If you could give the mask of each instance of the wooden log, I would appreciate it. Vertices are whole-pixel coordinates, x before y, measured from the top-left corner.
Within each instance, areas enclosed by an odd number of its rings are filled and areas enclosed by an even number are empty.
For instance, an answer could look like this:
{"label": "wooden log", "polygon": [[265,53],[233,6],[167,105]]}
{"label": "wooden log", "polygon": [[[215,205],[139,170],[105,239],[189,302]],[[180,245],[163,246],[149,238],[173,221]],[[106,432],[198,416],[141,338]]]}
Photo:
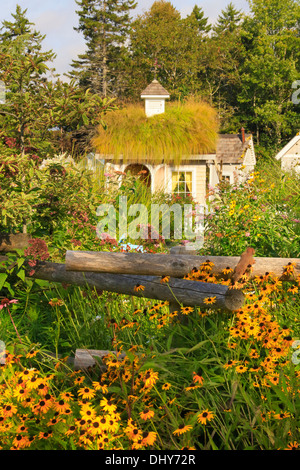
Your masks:
{"label": "wooden log", "polygon": [[28,243],[31,238],[31,235],[26,233],[9,234],[5,234],[1,233],[0,236],[0,252],[11,252],[28,247]]}
{"label": "wooden log", "polygon": [[[168,275],[174,278],[181,278],[191,272],[194,267],[199,268],[208,258],[213,264],[212,273],[219,274],[228,267],[234,271],[240,260],[239,256],[201,256],[185,254],[178,254],[174,255],[170,254],[134,253],[111,252],[69,251],[67,250],[65,259],[67,271],[103,272],[111,273],[161,276]],[[284,273],[284,267],[290,263],[294,263],[294,273],[296,276],[300,275],[300,258],[279,258],[255,257],[250,276],[251,278],[263,275],[267,272],[271,273],[275,276],[281,278]]]}
{"label": "wooden log", "polygon": [[[96,358],[102,359],[108,355],[115,355],[117,360],[123,359],[126,355],[123,353],[118,355],[116,351],[103,350],[85,349],[76,349],[75,354],[73,365],[75,369],[86,369],[95,366],[98,362]],[[105,365],[100,364],[100,368],[105,369]]]}
{"label": "wooden log", "polygon": [[160,277],[152,276],[129,275],[83,272],[67,271],[65,264],[43,262],[39,262],[33,277],[56,282],[62,282],[80,286],[89,286],[101,290],[140,297],[176,303],[177,305],[206,307],[204,300],[209,297],[215,297],[214,308],[232,311],[239,309],[244,304],[244,295],[240,290],[234,289],[230,289],[226,286],[217,284],[171,278],[168,283],[162,283]]}

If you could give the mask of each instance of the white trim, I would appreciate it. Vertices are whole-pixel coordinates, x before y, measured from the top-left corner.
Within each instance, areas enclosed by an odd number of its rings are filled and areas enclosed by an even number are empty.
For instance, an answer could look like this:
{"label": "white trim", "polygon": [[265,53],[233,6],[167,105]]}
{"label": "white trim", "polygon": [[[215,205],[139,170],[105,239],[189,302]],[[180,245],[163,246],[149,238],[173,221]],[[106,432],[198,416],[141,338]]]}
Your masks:
{"label": "white trim", "polygon": [[141,95],[141,98],[146,99],[153,99],[151,98],[155,99],[159,98],[166,99],[170,98],[170,95]]}
{"label": "white trim", "polygon": [[293,146],[294,145],[300,140],[300,136],[298,133],[291,141],[287,143],[279,153],[275,156],[276,160],[278,160],[288,152]]}

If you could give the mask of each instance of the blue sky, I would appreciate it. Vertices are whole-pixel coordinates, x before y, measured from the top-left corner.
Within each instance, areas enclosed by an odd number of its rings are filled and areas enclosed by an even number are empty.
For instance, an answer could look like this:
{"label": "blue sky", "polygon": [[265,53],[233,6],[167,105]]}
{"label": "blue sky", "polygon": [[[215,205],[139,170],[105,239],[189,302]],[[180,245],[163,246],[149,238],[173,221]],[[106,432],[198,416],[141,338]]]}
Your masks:
{"label": "blue sky", "polygon": [[[35,24],[37,30],[46,35],[43,45],[45,50],[51,49],[58,55],[53,64],[57,73],[62,74],[70,70],[69,64],[71,63],[72,59],[76,59],[78,54],[82,53],[86,47],[80,33],[74,31],[73,27],[78,25],[78,16],[75,10],[79,8],[74,0],[20,0],[16,1],[12,0],[1,1],[0,22],[11,19],[11,13],[15,11],[17,3],[23,9],[27,9],[27,16],[31,22]],[[170,0],[173,5],[181,12],[182,18],[190,13],[195,4],[203,8],[205,15],[213,22],[230,1],[218,0]],[[138,0],[138,6],[133,14],[140,14],[148,10],[151,6],[154,0]],[[248,0],[231,0],[235,7],[245,12],[249,11]]]}

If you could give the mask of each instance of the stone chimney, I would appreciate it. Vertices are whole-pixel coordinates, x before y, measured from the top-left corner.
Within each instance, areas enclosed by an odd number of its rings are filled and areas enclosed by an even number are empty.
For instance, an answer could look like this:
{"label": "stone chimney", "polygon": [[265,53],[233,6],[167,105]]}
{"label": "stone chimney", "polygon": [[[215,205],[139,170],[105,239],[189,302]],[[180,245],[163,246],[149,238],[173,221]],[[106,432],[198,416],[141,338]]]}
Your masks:
{"label": "stone chimney", "polygon": [[165,100],[171,97],[170,96],[169,93],[161,86],[157,80],[153,80],[146,88],[141,94],[141,98],[145,100],[145,112],[147,117],[150,117],[154,115],[164,113],[165,109]]}

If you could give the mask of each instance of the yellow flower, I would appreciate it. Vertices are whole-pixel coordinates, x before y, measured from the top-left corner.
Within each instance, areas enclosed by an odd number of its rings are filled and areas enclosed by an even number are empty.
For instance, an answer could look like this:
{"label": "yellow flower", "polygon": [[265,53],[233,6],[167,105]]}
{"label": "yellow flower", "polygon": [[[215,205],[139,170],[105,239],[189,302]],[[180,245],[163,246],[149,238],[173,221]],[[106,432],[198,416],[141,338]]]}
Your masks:
{"label": "yellow flower", "polygon": [[191,425],[186,425],[183,424],[179,425],[178,429],[177,429],[172,433],[175,435],[179,435],[189,431],[193,428],[192,427]]}
{"label": "yellow flower", "polygon": [[169,390],[171,388],[171,384],[170,383],[166,383],[162,385],[162,389],[165,390]]}
{"label": "yellow flower", "polygon": [[146,420],[151,419],[154,415],[154,411],[148,408],[145,409],[145,410],[140,413],[140,415],[141,419]]}
{"label": "yellow flower", "polygon": [[206,298],[205,298],[203,302],[206,304],[212,304],[216,302],[216,297],[208,297]]}
{"label": "yellow flower", "polygon": [[143,291],[145,288],[146,287],[139,284],[136,284],[134,288],[134,291],[138,292],[139,291]]}
{"label": "yellow flower", "polygon": [[100,402],[100,406],[102,406],[104,410],[105,411],[109,411],[107,412],[112,413],[116,410],[117,406],[110,401],[112,400],[107,400],[104,396],[103,398]]}
{"label": "yellow flower", "polygon": [[78,390],[78,395],[80,395],[82,399],[92,399],[95,395],[96,391],[87,387],[85,387]]}
{"label": "yellow flower", "polygon": [[207,410],[204,410],[203,412],[198,415],[197,420],[200,423],[206,425],[207,421],[209,421],[213,419],[214,417],[213,413]]}
{"label": "yellow flower", "polygon": [[181,307],[181,313],[185,315],[187,315],[193,311],[193,307]]}
{"label": "yellow flower", "polygon": [[144,383],[145,383],[145,387],[147,388],[155,384],[158,379],[158,372],[154,372],[154,371],[149,369],[148,372],[147,370],[143,379]]}

